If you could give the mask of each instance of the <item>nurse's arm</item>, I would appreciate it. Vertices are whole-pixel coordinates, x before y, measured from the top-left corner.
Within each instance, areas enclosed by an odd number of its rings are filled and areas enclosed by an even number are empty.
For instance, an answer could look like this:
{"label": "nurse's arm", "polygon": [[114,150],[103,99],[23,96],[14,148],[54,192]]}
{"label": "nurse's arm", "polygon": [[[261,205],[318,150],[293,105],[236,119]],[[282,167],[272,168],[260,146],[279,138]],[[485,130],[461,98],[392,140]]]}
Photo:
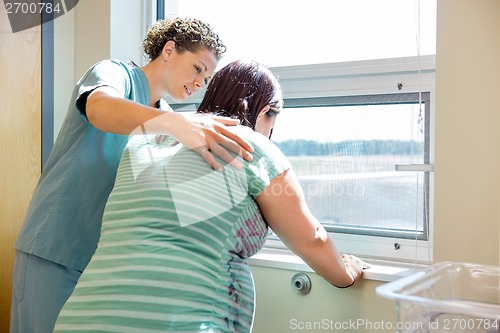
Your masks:
{"label": "nurse's arm", "polygon": [[[222,122],[216,121],[210,122],[210,126],[206,126],[199,117],[188,117],[180,113],[170,112],[147,106],[122,98],[116,90],[110,87],[99,87],[90,93],[87,99],[85,109],[87,118],[92,125],[102,131],[118,134],[128,135],[133,134],[148,134],[171,135],[187,147],[196,151],[215,169],[220,169],[222,165],[218,164],[210,151],[214,152],[226,162],[236,167],[241,167],[241,163],[224,149],[228,149],[247,160],[251,160],[253,148],[247,141],[230,131]],[[212,150],[207,152],[207,147]]]}

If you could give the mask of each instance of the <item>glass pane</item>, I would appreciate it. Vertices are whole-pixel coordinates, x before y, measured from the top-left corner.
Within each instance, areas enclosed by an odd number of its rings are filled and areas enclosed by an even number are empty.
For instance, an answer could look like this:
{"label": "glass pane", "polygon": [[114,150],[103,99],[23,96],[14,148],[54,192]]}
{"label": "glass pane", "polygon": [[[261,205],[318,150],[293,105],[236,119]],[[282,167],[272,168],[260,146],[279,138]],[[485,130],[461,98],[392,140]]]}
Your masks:
{"label": "glass pane", "polygon": [[420,173],[395,171],[395,164],[411,164],[424,163],[424,151],[423,128],[424,120],[418,104],[393,104],[391,105],[375,105],[296,108],[285,108],[278,117],[273,133],[272,139],[289,158],[304,190],[306,200],[312,212],[325,227],[334,227],[336,232],[343,232],[382,235],[394,235],[395,230],[400,237],[415,238],[415,233],[420,234],[424,233],[423,212],[425,176]]}
{"label": "glass pane", "polygon": [[256,60],[272,67],[389,58],[436,54],[436,0],[415,1],[389,0],[310,0],[306,1],[300,0],[167,0],[165,17],[176,16],[187,16],[196,17],[204,20],[214,27],[228,48],[227,52],[219,67],[233,60],[242,58]]}

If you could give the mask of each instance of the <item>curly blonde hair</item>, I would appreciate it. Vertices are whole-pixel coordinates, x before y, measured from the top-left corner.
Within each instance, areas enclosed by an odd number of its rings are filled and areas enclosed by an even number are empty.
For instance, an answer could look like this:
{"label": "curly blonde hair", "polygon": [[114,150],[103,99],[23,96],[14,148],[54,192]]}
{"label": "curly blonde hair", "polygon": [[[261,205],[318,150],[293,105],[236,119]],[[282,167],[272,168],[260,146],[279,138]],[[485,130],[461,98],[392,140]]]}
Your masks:
{"label": "curly blonde hair", "polygon": [[166,43],[171,40],[175,42],[175,47],[177,52],[182,53],[186,51],[195,52],[204,47],[213,52],[219,61],[227,49],[219,37],[208,24],[200,20],[193,18],[181,18],[177,17],[158,21],[151,27],[142,43],[143,51],[151,61],[156,59],[161,53]]}

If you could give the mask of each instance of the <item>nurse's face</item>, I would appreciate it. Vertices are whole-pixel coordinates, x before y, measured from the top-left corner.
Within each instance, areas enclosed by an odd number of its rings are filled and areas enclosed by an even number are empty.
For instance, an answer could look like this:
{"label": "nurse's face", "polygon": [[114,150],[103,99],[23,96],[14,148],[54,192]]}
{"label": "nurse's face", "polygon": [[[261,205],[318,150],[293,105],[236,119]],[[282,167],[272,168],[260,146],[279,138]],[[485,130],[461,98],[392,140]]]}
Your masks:
{"label": "nurse's face", "polygon": [[213,52],[203,47],[195,52],[185,51],[179,54],[176,49],[174,41],[168,41],[164,48],[162,55],[166,61],[164,80],[164,87],[168,95],[177,101],[182,101],[189,97],[207,84],[215,70],[218,63],[218,60]]}

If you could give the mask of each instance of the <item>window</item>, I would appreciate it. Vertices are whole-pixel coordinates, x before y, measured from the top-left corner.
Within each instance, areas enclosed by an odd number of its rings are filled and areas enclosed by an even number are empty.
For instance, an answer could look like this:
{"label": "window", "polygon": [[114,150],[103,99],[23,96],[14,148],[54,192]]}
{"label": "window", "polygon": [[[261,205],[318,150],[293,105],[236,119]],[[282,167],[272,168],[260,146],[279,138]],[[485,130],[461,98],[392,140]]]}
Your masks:
{"label": "window", "polygon": [[273,67],[392,58],[435,54],[436,18],[436,0],[414,1],[388,0],[306,0],[217,0],[213,1],[199,0],[164,0],[164,17],[177,16],[187,16],[200,18],[209,23],[221,37],[227,47],[227,52],[219,66],[241,57],[254,59]]}
{"label": "window", "polygon": [[[435,29],[436,1],[365,0],[341,1],[336,0],[290,1],[241,1],[221,0],[215,4],[199,0],[166,1],[166,15],[196,16],[210,23],[228,46],[228,52],[219,67],[237,58],[251,58],[269,65],[279,78],[285,94],[285,108],[277,120],[272,139],[289,158],[301,182],[309,207],[335,240],[340,251],[369,257],[416,262],[432,262],[433,188],[433,130]],[[184,104],[172,104],[174,109],[194,110],[202,95],[198,94]],[[271,235],[265,246],[284,248],[279,239]]]}
{"label": "window", "polygon": [[[363,256],[414,262],[432,262],[433,128],[434,56],[427,56],[330,64],[296,66],[275,68],[285,89],[285,108],[276,122],[272,139],[288,156],[299,178],[311,211],[332,235],[340,251]],[[270,236],[267,246],[282,247],[278,239]]]}
{"label": "window", "polygon": [[330,232],[427,240],[427,228],[424,198],[428,198],[428,176],[400,171],[394,166],[429,163],[429,149],[428,140],[422,139],[429,136],[429,129],[425,121],[429,114],[429,93],[425,92],[421,96],[417,93],[290,99],[285,101],[285,108],[275,126],[273,140],[289,159],[302,185],[310,210]]}
{"label": "window", "polygon": [[[430,222],[429,198],[431,187],[431,178],[428,171],[430,166],[430,92],[423,92],[288,99],[274,129],[273,140],[288,157],[300,181],[307,202],[313,214],[341,245],[341,251],[382,258],[393,258],[424,261],[430,256],[429,231]],[[281,247],[277,236],[271,235],[268,245]]]}

